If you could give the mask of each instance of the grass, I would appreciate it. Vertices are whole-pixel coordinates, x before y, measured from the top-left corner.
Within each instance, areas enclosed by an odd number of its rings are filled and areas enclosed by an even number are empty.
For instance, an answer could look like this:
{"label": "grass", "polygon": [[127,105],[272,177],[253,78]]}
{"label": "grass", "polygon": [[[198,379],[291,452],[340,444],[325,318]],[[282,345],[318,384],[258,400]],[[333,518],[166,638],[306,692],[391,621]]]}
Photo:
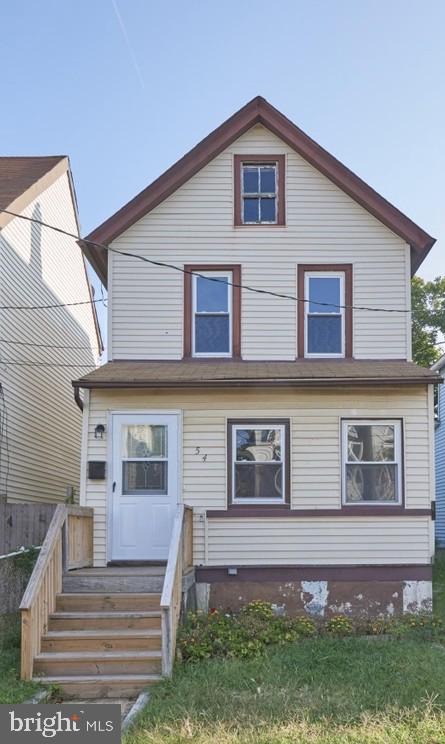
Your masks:
{"label": "grass", "polygon": [[0,629],[0,704],[17,703],[23,702],[30,698],[35,693],[39,686],[33,683],[20,681],[20,628],[18,616],[7,616],[2,619],[2,623]]}
{"label": "grass", "polygon": [[[213,660],[199,663],[178,665],[172,680],[165,680],[152,689],[151,700],[136,728],[127,735],[124,744],[445,744],[445,650],[435,643],[420,639],[387,640],[355,638],[341,639],[322,637],[270,649],[265,656],[252,660]],[[438,552],[434,570],[434,592],[435,614],[445,620],[445,551]]]}

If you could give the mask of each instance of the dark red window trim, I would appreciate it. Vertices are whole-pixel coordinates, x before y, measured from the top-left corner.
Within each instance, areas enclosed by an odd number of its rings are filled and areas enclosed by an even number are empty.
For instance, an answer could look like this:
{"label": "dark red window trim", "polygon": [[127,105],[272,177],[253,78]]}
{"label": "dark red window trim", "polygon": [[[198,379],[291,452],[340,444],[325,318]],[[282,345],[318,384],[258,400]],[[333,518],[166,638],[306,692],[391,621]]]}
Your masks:
{"label": "dark red window trim", "polygon": [[[243,512],[247,510],[253,513],[257,510],[262,510],[266,509],[271,512],[281,512],[290,508],[291,488],[291,472],[290,459],[291,455],[290,432],[290,419],[266,417],[262,418],[251,418],[227,419],[227,487],[228,491],[227,498],[228,508],[234,515],[239,511],[241,517]],[[285,500],[276,505],[260,503],[256,504],[247,504],[233,503],[232,498],[232,427],[235,425],[246,425],[246,427],[260,425],[280,425],[285,427],[284,470],[284,478]]]}
{"label": "dark red window trim", "polygon": [[[297,290],[299,299],[306,300],[305,293],[305,274],[308,272],[343,272],[345,276],[345,303],[346,307],[344,315],[345,321],[345,358],[352,358],[353,354],[353,319],[352,315],[353,293],[353,271],[352,264],[299,264],[298,269]],[[302,301],[298,303],[298,356],[303,359],[305,355],[305,302]]]}
{"label": "dark red window trim", "polygon": [[[271,155],[250,154],[246,155],[234,155],[234,225],[246,227],[260,227],[264,228],[281,226],[285,226],[285,155]],[[242,221],[242,214],[241,173],[241,167],[243,163],[255,164],[270,163],[277,163],[278,169],[277,217],[276,223],[262,223],[254,224],[250,223],[246,224]]]}
{"label": "dark red window trim", "polygon": [[[232,288],[232,358],[240,358],[241,352],[241,265],[225,264],[191,264],[183,266],[186,272],[202,272],[221,271],[232,272],[232,281],[234,285]],[[192,273],[184,273],[184,357],[192,358],[192,315]],[[200,356],[201,360],[206,357]]]}

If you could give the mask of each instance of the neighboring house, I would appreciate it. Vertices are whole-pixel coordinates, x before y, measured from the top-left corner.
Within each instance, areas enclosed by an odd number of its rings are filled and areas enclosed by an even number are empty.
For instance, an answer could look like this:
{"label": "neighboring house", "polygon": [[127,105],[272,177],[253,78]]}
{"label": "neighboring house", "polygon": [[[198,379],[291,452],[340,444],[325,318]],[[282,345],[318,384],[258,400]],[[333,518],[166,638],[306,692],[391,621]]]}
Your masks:
{"label": "neighboring house", "polygon": [[[372,614],[431,608],[431,565],[434,552],[431,503],[434,499],[433,434],[433,390],[436,374],[411,363],[410,280],[435,241],[260,97],[255,99],[224,123],[145,190],[89,235],[82,247],[109,291],[108,363],[73,382],[85,394],[81,504],[94,508],[94,565],[168,560],[176,504],[183,502],[194,508],[193,550],[198,599],[203,606],[236,607],[249,599],[266,598],[290,612]],[[299,297],[299,302],[266,293]],[[179,267],[179,272],[156,261]]]}
{"label": "neighboring house", "polygon": [[[437,394],[435,424],[435,462],[436,484],[436,512],[435,527],[436,543],[439,548],[445,548],[445,384],[442,383],[437,385]],[[443,378],[445,371],[445,353],[431,368],[434,372],[439,373]]]}
{"label": "neighboring house", "polygon": [[[83,255],[76,244],[76,240],[38,224],[41,220],[78,236],[77,208],[68,158],[63,156],[49,157],[0,157],[0,208],[37,220],[33,222],[0,211],[0,380],[2,389],[0,443],[1,450],[0,499],[11,501],[32,501],[53,502],[73,498],[78,501],[80,462],[81,414],[74,401],[70,382],[74,374],[82,374],[95,368],[101,341]],[[30,306],[67,305],[45,309],[26,309]]]}

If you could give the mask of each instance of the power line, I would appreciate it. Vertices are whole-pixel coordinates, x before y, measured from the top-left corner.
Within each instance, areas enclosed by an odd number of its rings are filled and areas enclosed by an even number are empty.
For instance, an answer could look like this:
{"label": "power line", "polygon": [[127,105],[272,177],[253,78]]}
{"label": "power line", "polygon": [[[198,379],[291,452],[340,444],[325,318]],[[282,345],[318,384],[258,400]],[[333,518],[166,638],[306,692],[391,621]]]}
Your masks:
{"label": "power line", "polygon": [[410,314],[411,309],[398,309],[348,305],[329,302],[322,302],[301,298],[295,296],[257,288],[224,280],[214,277],[204,275],[197,272],[188,270],[182,267],[167,263],[146,258],[147,257],[125,251],[121,251],[101,243],[80,237],[63,229],[34,218],[29,217],[4,209],[0,209],[0,211],[15,217],[29,221],[54,230],[64,235],[100,248],[118,255],[133,258],[155,266],[172,269],[181,273],[199,277],[207,280],[216,282],[262,295],[267,295],[282,299],[287,299],[296,302],[309,303],[321,306],[334,307],[340,309],[347,309],[374,312],[380,312]]}
{"label": "power line", "polygon": [[17,310],[17,311],[28,310],[42,310],[58,308],[85,305],[89,305],[95,303],[103,302],[104,301],[100,298],[94,299],[83,301],[68,303],[62,303],[42,305],[33,305],[11,306],[0,306],[0,310],[12,311]]}
{"label": "power line", "polygon": [[41,343],[27,342],[14,340],[0,339],[0,343],[12,344],[20,346],[28,346],[40,348],[48,348],[72,350],[92,350],[92,348],[100,349],[94,345],[90,346],[86,345],[84,346],[70,345],[48,344]]}
{"label": "power line", "polygon": [[2,365],[13,366],[20,366],[43,367],[62,367],[77,368],[81,367],[93,369],[98,368],[93,364],[75,364],[53,363],[25,361],[20,361],[0,360],[0,368]]}

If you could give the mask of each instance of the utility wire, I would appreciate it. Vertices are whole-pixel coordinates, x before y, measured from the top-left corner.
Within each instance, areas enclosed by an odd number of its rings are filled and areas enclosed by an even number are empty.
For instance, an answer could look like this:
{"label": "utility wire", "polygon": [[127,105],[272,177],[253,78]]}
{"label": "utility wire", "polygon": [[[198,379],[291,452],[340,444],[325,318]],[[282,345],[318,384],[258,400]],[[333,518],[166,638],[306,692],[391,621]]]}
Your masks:
{"label": "utility wire", "polygon": [[56,363],[48,362],[50,363],[42,362],[22,361],[0,360],[0,367],[4,365],[11,366],[20,366],[43,367],[62,367],[77,368],[82,367],[92,369],[97,369],[96,365],[92,364],[72,364]]}
{"label": "utility wire", "polygon": [[65,350],[87,350],[98,349],[100,348],[94,345],[90,346],[67,345],[51,344],[29,342],[13,340],[1,339],[0,337],[0,343],[12,344],[20,346],[43,348],[49,348]]}
{"label": "utility wire", "polygon": [[63,229],[34,218],[29,217],[4,209],[0,209],[0,211],[15,217],[39,224],[40,226],[52,229],[64,235],[100,248],[118,255],[133,258],[155,266],[172,269],[181,273],[199,277],[209,281],[216,282],[255,293],[293,301],[297,302],[314,304],[320,306],[335,307],[339,309],[350,309],[363,311],[411,314],[411,309],[398,309],[348,305],[329,302],[322,302],[301,298],[295,296],[257,288],[224,280],[219,278],[201,274],[198,272],[188,270],[176,265],[147,258],[147,257],[125,251],[121,251],[101,243],[80,237]]}

